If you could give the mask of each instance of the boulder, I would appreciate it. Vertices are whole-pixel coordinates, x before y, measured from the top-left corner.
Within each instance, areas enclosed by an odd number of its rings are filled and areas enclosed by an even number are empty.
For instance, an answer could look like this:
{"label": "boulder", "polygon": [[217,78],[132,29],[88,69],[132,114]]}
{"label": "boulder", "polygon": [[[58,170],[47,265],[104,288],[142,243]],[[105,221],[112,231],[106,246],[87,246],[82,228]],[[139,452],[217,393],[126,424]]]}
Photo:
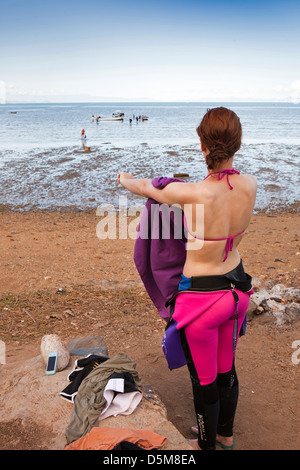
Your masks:
{"label": "boulder", "polygon": [[[41,356],[36,356],[29,359],[19,360],[0,366],[1,377],[0,398],[0,424],[4,423],[7,428],[18,421],[19,427],[18,434],[13,442],[15,450],[23,449],[22,445],[27,449],[27,441],[31,435],[36,436],[36,443],[30,450],[64,450],[66,443],[66,431],[72,412],[72,404],[61,398],[60,393],[69,382],[68,376],[74,368],[75,357],[70,357],[70,363],[67,369],[50,376],[45,375],[44,363]],[[99,422],[99,426],[132,429],[148,429],[166,437],[167,441],[162,450],[191,450],[190,446],[186,440],[170,421],[168,421],[166,409],[160,400],[150,388],[146,385],[141,387],[143,394],[142,400],[135,411],[130,415],[122,415],[107,418]],[[12,441],[11,436],[4,436],[3,439]]]}
{"label": "boulder", "polygon": [[42,337],[41,344],[41,352],[42,358],[46,366],[47,362],[49,353],[56,352],[58,353],[57,371],[60,371],[64,369],[68,366],[70,358],[70,354],[67,348],[63,342],[58,335],[54,334],[49,334],[51,335],[46,335]]}
{"label": "boulder", "polygon": [[108,356],[108,350],[105,342],[103,337],[97,336],[91,336],[87,337],[81,337],[72,339],[68,342],[66,346],[71,355],[80,356],[86,357],[90,354],[95,354],[104,356]]}

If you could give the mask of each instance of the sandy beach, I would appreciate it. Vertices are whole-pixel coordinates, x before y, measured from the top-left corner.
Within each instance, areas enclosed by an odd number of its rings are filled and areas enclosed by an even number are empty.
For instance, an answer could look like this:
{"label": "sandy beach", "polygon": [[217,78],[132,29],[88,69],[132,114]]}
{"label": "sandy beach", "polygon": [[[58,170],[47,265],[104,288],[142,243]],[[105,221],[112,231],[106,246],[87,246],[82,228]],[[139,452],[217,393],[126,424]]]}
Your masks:
{"label": "sandy beach", "polygon": [[[7,345],[7,364],[39,354],[41,338],[46,334],[56,333],[65,341],[78,336],[99,335],[104,337],[110,354],[124,351],[135,361],[144,381],[150,383],[167,407],[169,420],[188,438],[192,437],[189,431],[195,420],[190,382],[186,368],[169,372],[161,348],[164,325],[143,287],[133,261],[134,239],[99,240],[95,234],[99,220],[94,211],[72,212],[14,212],[1,210],[0,236],[1,240],[0,265],[0,301],[1,323],[0,337]],[[240,338],[237,355],[237,368],[240,384],[240,396],[236,419],[235,432],[236,448],[248,450],[298,449],[300,444],[298,394],[299,388],[299,366],[292,362],[292,343],[300,338],[299,320],[282,326],[275,326],[272,316],[260,315],[248,322],[246,337]],[[291,209],[276,213],[256,213],[239,248],[246,271],[265,282],[299,287],[300,231],[299,215],[295,204]],[[18,448],[39,448],[41,438],[38,429],[29,430],[18,427]],[[0,449],[15,449],[16,422],[6,422],[2,415],[0,426],[7,438],[0,443]]]}

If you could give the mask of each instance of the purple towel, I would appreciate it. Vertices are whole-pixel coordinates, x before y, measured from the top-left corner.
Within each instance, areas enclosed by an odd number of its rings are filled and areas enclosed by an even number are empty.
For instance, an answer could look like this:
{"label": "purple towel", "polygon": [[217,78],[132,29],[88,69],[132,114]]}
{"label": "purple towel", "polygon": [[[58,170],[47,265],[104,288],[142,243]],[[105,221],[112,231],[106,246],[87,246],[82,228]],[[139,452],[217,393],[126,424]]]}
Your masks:
{"label": "purple towel", "polygon": [[[167,301],[177,289],[180,281],[182,272],[186,257],[186,251],[185,247],[186,241],[183,224],[183,214],[180,208],[176,208],[170,207],[165,204],[161,204],[152,199],[148,199],[142,213],[134,250],[134,262],[150,298],[157,309],[160,315],[165,321],[169,320],[170,313],[169,308],[164,305]],[[159,177],[152,181],[153,186],[161,190],[170,183],[175,182],[184,182],[178,179],[163,177]],[[170,237],[165,238],[164,233],[164,227],[168,227],[166,233],[170,224]],[[180,233],[182,234],[181,238],[177,238]]]}

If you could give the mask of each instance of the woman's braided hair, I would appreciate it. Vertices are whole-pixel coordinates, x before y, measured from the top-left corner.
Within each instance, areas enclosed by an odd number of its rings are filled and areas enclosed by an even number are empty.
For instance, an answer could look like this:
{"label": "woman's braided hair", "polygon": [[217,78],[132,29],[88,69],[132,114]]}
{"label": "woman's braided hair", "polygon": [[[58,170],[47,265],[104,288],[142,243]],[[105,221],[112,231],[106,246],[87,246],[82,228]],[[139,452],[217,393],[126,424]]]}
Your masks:
{"label": "woman's braided hair", "polygon": [[239,149],[241,145],[242,131],[240,120],[234,112],[224,107],[216,107],[218,108],[208,109],[197,129],[198,134],[209,153],[206,157],[206,162],[209,169],[214,169],[220,163],[231,158]]}

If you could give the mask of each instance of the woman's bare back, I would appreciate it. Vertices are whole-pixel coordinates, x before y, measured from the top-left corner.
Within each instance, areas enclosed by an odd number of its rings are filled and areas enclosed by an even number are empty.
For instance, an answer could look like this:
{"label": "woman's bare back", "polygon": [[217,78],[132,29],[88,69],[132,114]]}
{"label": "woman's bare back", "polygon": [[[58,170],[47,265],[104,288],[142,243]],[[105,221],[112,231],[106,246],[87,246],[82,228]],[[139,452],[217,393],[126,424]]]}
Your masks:
{"label": "woman's bare back", "polygon": [[[188,184],[186,189],[191,195],[191,204],[184,204],[183,208],[188,229],[190,233],[188,237],[186,262],[182,273],[187,277],[199,275],[223,274],[233,269],[239,264],[240,258],[237,248],[243,236],[238,234],[245,231],[250,222],[256,195],[256,179],[250,175],[233,174],[228,176],[230,184],[233,188],[231,190],[226,178],[219,180],[217,175],[212,175],[207,179],[199,183]],[[227,258],[224,262],[224,256],[227,240],[218,240],[233,237],[232,251],[228,251]]]}

